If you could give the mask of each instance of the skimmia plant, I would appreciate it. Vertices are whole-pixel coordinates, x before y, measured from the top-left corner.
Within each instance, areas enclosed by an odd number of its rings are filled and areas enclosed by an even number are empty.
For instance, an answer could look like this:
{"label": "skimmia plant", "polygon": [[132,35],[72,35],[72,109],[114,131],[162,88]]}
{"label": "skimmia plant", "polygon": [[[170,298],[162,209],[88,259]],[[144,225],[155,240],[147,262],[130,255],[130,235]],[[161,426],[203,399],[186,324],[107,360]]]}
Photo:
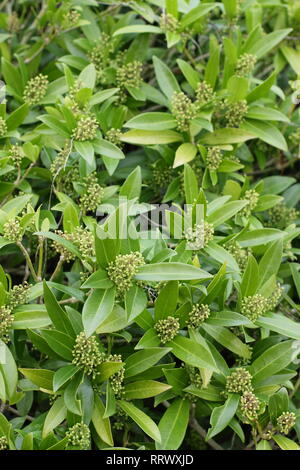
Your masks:
{"label": "skimmia plant", "polygon": [[0,450],[104,450],[123,449],[146,450],[300,450],[300,389],[299,366],[300,342],[300,225],[300,164],[300,51],[300,0],[224,0],[219,2],[194,0],[143,0],[98,2],[94,0],[42,1],[1,1],[0,37]]}

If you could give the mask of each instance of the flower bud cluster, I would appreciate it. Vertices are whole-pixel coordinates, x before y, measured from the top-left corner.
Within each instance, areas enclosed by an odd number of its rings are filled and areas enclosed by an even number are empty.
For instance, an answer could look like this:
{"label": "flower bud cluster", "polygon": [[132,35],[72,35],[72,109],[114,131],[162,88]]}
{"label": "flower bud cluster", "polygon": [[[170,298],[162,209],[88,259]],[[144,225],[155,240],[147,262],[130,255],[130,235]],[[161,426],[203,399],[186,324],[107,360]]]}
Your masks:
{"label": "flower bud cluster", "polygon": [[282,297],[282,295],[284,291],[283,287],[278,283],[276,287],[271,296],[267,298],[267,305],[266,310],[271,311],[275,309],[279,303]]}
{"label": "flower bud cluster", "polygon": [[240,404],[240,408],[243,415],[247,420],[252,421],[257,419],[259,408],[260,410],[260,401],[252,391],[244,391],[241,397]]}
{"label": "flower bud cluster", "polygon": [[214,103],[216,99],[216,95],[212,88],[210,84],[209,84],[205,81],[203,81],[198,83],[196,91],[196,100],[195,105],[197,109],[199,109],[203,106],[209,103]]}
{"label": "flower bud cluster", "polygon": [[90,375],[94,379],[99,373],[98,367],[104,362],[105,358],[105,353],[101,352],[96,338],[95,336],[86,337],[85,333],[81,332],[76,338],[74,347],[72,352],[73,358],[72,363],[77,366],[78,366],[83,370],[85,374]]}
{"label": "flower bud cluster", "polygon": [[22,147],[18,145],[12,145],[10,149],[8,151],[8,155],[16,167],[19,167],[23,158],[24,154],[23,153]]}
{"label": "flower bud cluster", "polygon": [[96,173],[91,173],[90,175],[86,176],[83,180],[84,192],[81,196],[79,200],[79,204],[81,208],[84,212],[95,211],[101,203],[103,199],[104,194],[104,190],[98,182],[97,178]]}
{"label": "flower bud cluster", "polygon": [[163,344],[164,344],[172,340],[177,335],[180,328],[180,324],[177,318],[171,317],[173,316],[168,316],[168,317],[164,319],[158,320],[154,326],[154,328],[156,331],[158,336]]}
{"label": "flower bud cluster", "polygon": [[246,100],[241,100],[237,102],[231,103],[226,100],[225,104],[227,109],[225,115],[225,119],[227,123],[228,127],[238,127],[243,123],[245,115],[247,114],[248,110],[248,106]]}
{"label": "flower bud cluster", "polygon": [[2,451],[8,449],[8,442],[6,437],[5,436],[1,436],[0,439],[0,451]]}
{"label": "flower bud cluster", "polygon": [[126,93],[126,87],[139,88],[142,83],[142,75],[143,65],[140,61],[134,60],[136,61],[129,62],[122,65],[117,68],[116,79],[116,85],[120,88],[119,95],[119,101],[123,103],[126,99],[127,94]]}
{"label": "flower bud cluster", "polygon": [[8,131],[7,126],[5,119],[4,120],[1,116],[0,119],[0,138],[5,136],[7,132]]}
{"label": "flower bud cluster", "polygon": [[63,15],[61,23],[61,28],[64,29],[68,29],[76,26],[80,20],[81,19],[81,15],[77,10],[73,9],[72,9]]}
{"label": "flower bud cluster", "polygon": [[75,446],[80,448],[80,450],[88,450],[90,447],[90,432],[89,428],[86,424],[78,422],[74,425],[66,432],[66,436],[68,441],[68,445]]}
{"label": "flower bud cluster", "polygon": [[252,211],[256,208],[258,201],[259,197],[259,193],[253,189],[250,189],[245,192],[243,199],[247,201],[247,205],[241,210],[240,214],[243,216],[248,217],[250,216]]}
{"label": "flower bud cluster", "polygon": [[241,310],[241,314],[245,316],[250,319],[253,323],[254,322],[261,316],[265,313],[268,307],[268,301],[265,297],[260,294],[256,294],[251,296],[245,297],[242,301]]}
{"label": "flower bud cluster", "polygon": [[122,144],[121,139],[122,133],[120,129],[112,128],[108,130],[105,135],[105,139],[117,146],[121,146]]}
{"label": "flower bud cluster", "polygon": [[133,278],[137,272],[139,267],[146,263],[145,262],[140,252],[131,252],[131,253],[122,255],[122,254],[117,255],[116,259],[109,263],[107,270],[108,275],[111,280],[115,283],[118,295],[121,296],[125,294],[129,289],[132,286]]}
{"label": "flower bud cluster", "polygon": [[84,115],[80,117],[75,128],[73,129],[72,134],[72,138],[76,141],[84,141],[93,140],[96,136],[97,130],[99,126],[96,117],[91,114],[89,115]]}
{"label": "flower bud cluster", "polygon": [[15,308],[19,305],[24,305],[27,301],[28,295],[28,291],[31,286],[25,281],[23,284],[13,286],[13,288],[9,291],[7,299],[7,307],[13,310]]}
{"label": "flower bud cluster", "polygon": [[196,110],[194,105],[189,97],[185,93],[181,92],[174,92],[171,101],[171,110],[177,122],[177,126],[179,130],[183,131],[187,131],[189,128],[190,122],[196,115]]}
{"label": "flower bud cluster", "polygon": [[16,243],[21,241],[23,237],[23,230],[18,219],[11,219],[6,222],[3,226],[3,237],[10,241]]}
{"label": "flower bud cluster", "polygon": [[71,151],[72,147],[71,143],[70,141],[66,141],[64,146],[57,155],[56,157],[51,164],[50,169],[51,174],[55,177],[64,169],[65,169],[67,161]]}
{"label": "flower bud cluster", "polygon": [[251,381],[252,381],[252,377],[248,370],[242,367],[239,367],[232,371],[230,375],[226,379],[226,391],[229,393],[240,393],[249,392],[253,391]]}
{"label": "flower bud cluster", "polygon": [[216,171],[219,167],[222,162],[222,153],[220,148],[218,147],[209,147],[207,151],[206,160],[207,168],[212,171]]}
{"label": "flower bud cluster", "polygon": [[9,333],[12,327],[13,321],[13,316],[12,316],[10,308],[1,305],[0,310],[0,338],[3,342],[7,343],[9,340]]}
{"label": "flower bud cluster", "polygon": [[[117,397],[121,398],[124,393],[123,381],[124,381],[125,368],[123,367],[120,369],[109,378],[109,380],[112,390]],[[115,354],[107,356],[106,361],[113,362],[122,362],[122,358],[121,355]]]}
{"label": "flower bud cluster", "polygon": [[242,248],[236,241],[231,241],[226,245],[226,249],[227,249],[229,253],[231,253],[234,258],[239,266],[239,267],[243,272],[246,267],[249,255],[251,252],[250,248],[246,248],[246,249]]}
{"label": "flower bud cluster", "polygon": [[177,19],[177,18],[174,17],[174,15],[168,13],[164,13],[161,15],[160,22],[160,27],[164,32],[168,32],[175,33],[179,30],[179,23]]}
{"label": "flower bud cluster", "polygon": [[205,304],[201,304],[197,303],[198,304],[193,305],[191,312],[189,312],[189,319],[187,323],[187,326],[195,329],[201,326],[201,325],[205,320],[209,318],[211,312],[209,306]]}
{"label": "flower bud cluster", "polygon": [[237,64],[235,74],[240,77],[246,77],[251,74],[255,65],[257,61],[257,57],[252,54],[245,53],[239,57]]}
{"label": "flower bud cluster", "polygon": [[193,228],[189,227],[185,232],[185,237],[187,241],[187,248],[195,251],[199,250],[203,248],[213,239],[214,235],[214,230],[213,225],[205,221],[200,224],[198,224]]}
{"label": "flower bud cluster", "polygon": [[268,219],[267,226],[274,227],[280,229],[284,229],[295,222],[300,215],[299,211],[294,208],[287,207],[284,203],[279,203],[268,211],[267,216],[268,214]]}
{"label": "flower bud cluster", "polygon": [[285,434],[287,435],[294,426],[296,422],[296,417],[295,413],[291,412],[283,412],[277,419],[277,427],[280,432]]}
{"label": "flower bud cluster", "polygon": [[48,84],[48,80],[47,76],[40,74],[28,80],[23,93],[23,99],[27,104],[31,105],[35,105],[39,103],[45,96],[47,91]]}

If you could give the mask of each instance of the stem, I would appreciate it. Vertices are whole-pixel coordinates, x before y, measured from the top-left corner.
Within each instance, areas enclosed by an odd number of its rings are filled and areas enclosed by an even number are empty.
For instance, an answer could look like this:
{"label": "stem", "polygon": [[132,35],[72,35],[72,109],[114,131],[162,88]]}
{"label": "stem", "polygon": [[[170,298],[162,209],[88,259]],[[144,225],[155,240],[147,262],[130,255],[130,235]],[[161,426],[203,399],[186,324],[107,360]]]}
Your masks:
{"label": "stem", "polygon": [[30,271],[36,283],[37,281],[38,283],[38,278],[34,268],[28,252],[21,242],[19,241],[17,244],[23,253]]}
{"label": "stem", "polygon": [[65,257],[61,256],[53,273],[51,277],[50,276],[50,281],[53,281],[58,274],[61,269],[62,266],[64,262],[64,258]]}
{"label": "stem", "polygon": [[37,276],[39,281],[43,280],[42,279],[43,261],[43,255],[44,249],[43,251],[44,245],[43,247],[44,242],[44,238],[43,237],[39,237],[39,254],[38,267],[38,271]]}
{"label": "stem", "polygon": [[[200,425],[196,419],[194,418],[193,417],[190,421],[190,425],[202,438],[206,439],[207,434],[205,430]],[[209,440],[205,442],[212,448],[215,450],[224,450],[217,442],[212,439],[209,439]]]}

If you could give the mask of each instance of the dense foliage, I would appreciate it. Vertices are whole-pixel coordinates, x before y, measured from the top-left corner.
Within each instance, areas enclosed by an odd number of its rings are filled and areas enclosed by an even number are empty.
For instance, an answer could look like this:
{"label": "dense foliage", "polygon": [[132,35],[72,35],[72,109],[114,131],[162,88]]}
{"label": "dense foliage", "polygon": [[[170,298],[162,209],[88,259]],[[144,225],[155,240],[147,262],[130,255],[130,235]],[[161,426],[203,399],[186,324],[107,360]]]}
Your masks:
{"label": "dense foliage", "polygon": [[203,449],[300,450],[300,387],[299,368],[300,338],[300,245],[299,211],[300,102],[300,0],[224,0],[220,2],[193,0],[139,0],[125,1],[68,0],[2,0],[0,16],[1,93],[0,127],[0,450],[91,449]]}

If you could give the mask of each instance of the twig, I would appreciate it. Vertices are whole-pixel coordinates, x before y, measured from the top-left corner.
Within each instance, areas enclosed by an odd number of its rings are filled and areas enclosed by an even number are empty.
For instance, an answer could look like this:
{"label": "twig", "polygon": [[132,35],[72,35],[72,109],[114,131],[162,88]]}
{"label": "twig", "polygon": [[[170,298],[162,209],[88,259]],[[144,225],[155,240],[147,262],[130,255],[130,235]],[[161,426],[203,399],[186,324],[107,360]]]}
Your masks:
{"label": "twig", "polygon": [[[207,434],[205,430],[199,425],[198,421],[194,418],[193,417],[190,421],[190,427],[192,427],[202,438],[206,439]],[[209,439],[209,440],[205,442],[212,448],[215,450],[224,450],[217,442],[212,439]]]}

